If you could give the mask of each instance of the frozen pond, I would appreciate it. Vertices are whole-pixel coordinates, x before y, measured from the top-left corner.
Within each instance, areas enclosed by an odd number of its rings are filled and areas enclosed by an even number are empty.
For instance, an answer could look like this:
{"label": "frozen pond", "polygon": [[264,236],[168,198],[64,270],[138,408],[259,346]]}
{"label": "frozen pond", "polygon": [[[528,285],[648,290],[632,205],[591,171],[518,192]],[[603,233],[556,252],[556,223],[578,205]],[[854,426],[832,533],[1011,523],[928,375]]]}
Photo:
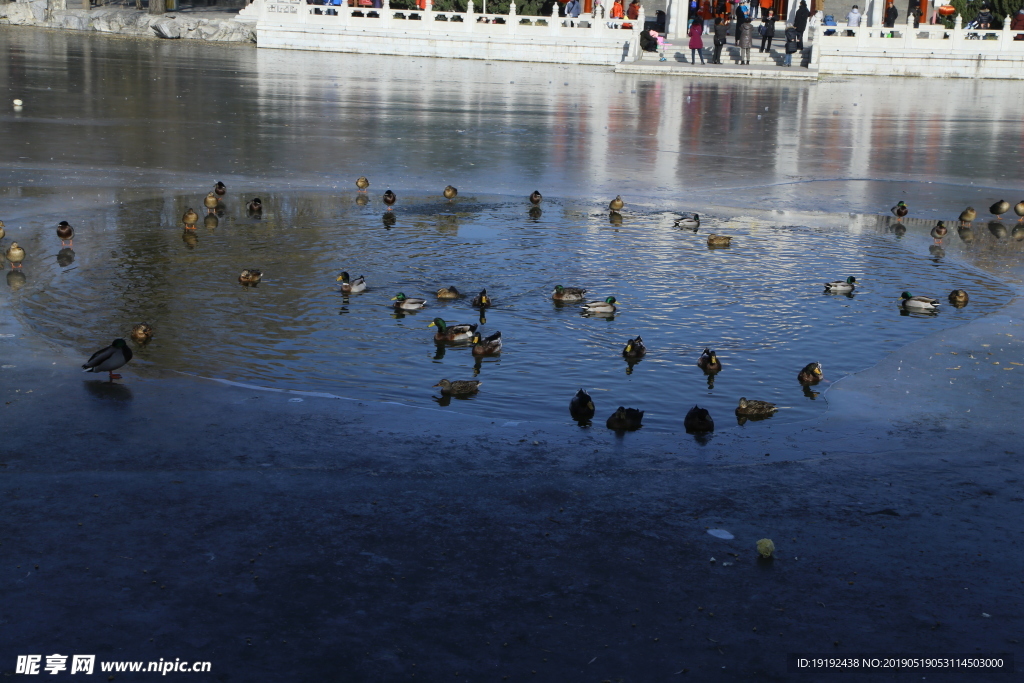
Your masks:
{"label": "frozen pond", "polygon": [[[567,401],[582,386],[594,395],[600,422],[620,403],[648,410],[647,428],[677,430],[687,409],[697,402],[728,426],[740,395],[784,405],[774,421],[806,419],[825,410],[821,397],[796,383],[799,368],[818,360],[829,382],[867,367],[909,341],[994,311],[1010,300],[1012,289],[967,260],[1014,280],[1022,244],[978,220],[973,244],[951,232],[940,245],[927,238],[928,220],[951,219],[968,203],[981,209],[1024,186],[1019,165],[983,160],[1020,157],[1019,98],[1007,96],[1004,84],[866,79],[808,85],[630,77],[595,68],[392,59],[252,50],[245,47],[111,39],[4,28],[0,92],[26,100],[24,111],[0,113],[0,173],[9,181],[0,217],[31,256],[3,293],[28,327],[83,356],[142,321],[157,329],[152,343],[137,348],[132,372],[175,370],[252,384],[436,407],[438,379],[481,379],[482,392],[444,408],[506,420],[568,420]],[[479,323],[468,299],[485,286],[495,301],[481,330],[503,332],[502,356],[475,360],[465,346],[436,347],[427,325],[436,315],[450,322]],[[926,317],[901,316],[895,300],[902,290],[944,298],[955,287],[970,291],[971,305]],[[621,310],[612,319],[584,318],[576,305],[554,305],[549,296],[554,284],[588,288],[588,297],[616,296]],[[230,187],[218,225],[183,235],[179,218],[187,205],[202,210],[202,198],[218,179]],[[884,213],[898,198],[907,200],[918,222],[901,238],[886,220],[848,214]],[[334,281],[340,270],[368,277],[369,291],[343,297]],[[424,311],[396,315],[388,301],[399,291],[430,301]],[[860,284],[853,297],[823,295],[821,283],[852,274]],[[694,364],[705,345],[717,350],[726,369],[709,379]],[[77,227],[73,254],[61,251],[52,226],[64,218]],[[632,366],[620,356],[626,340],[640,334],[651,351]],[[673,228],[671,216],[697,210],[705,218],[698,235]],[[266,281],[252,290],[237,285],[238,272],[247,266],[263,269]],[[380,194],[388,186],[399,194],[392,224],[384,224]],[[606,201],[620,192],[628,202],[620,223],[609,219]],[[365,173],[373,182],[367,203],[357,203],[353,179]],[[711,250],[704,243],[710,231],[733,235],[732,248]],[[450,303],[435,300],[433,292],[451,284],[470,296]],[[244,203],[260,195],[267,209],[259,222],[245,217]],[[536,188],[546,195],[540,216],[530,216],[525,196]],[[452,204],[438,195],[447,182],[461,190]],[[773,213],[789,209],[818,212],[818,219]]]}

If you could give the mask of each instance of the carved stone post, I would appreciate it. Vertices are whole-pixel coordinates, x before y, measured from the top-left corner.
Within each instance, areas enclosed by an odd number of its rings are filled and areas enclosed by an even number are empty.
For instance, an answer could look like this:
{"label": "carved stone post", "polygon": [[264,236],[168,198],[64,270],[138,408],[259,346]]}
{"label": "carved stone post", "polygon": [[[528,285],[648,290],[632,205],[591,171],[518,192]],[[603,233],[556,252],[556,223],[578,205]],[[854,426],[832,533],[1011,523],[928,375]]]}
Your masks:
{"label": "carved stone post", "polygon": [[426,0],[425,9],[422,13],[424,22],[428,22],[432,23],[434,20],[432,4],[432,0]]}
{"label": "carved stone post", "polygon": [[556,35],[560,34],[561,22],[558,15],[559,4],[557,1],[553,3],[549,18],[548,19],[548,30],[549,34]]}
{"label": "carved stone post", "polygon": [[516,5],[514,1],[510,3],[509,12],[506,19],[508,32],[510,34],[515,34],[518,23],[518,18],[516,12]]}
{"label": "carved stone post", "polygon": [[463,29],[467,32],[473,32],[474,26],[476,22],[476,18],[474,15],[474,5],[473,0],[469,0],[467,4],[467,9],[463,18],[464,24]]}
{"label": "carved stone post", "polygon": [[954,52],[958,51],[961,47],[964,39],[963,28],[963,20],[961,15],[957,13],[955,20],[954,27],[951,38],[951,51]]}

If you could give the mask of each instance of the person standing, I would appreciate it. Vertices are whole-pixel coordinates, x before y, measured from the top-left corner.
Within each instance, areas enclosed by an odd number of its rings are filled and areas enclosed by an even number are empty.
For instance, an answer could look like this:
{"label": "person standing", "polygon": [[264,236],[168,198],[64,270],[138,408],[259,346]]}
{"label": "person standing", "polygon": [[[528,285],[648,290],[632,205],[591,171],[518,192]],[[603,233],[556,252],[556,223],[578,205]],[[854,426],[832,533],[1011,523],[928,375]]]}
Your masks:
{"label": "person standing", "polygon": [[614,0],[613,4],[610,11],[610,18],[615,19],[621,19],[624,17],[624,13],[622,5],[621,0]]}
{"label": "person standing", "polygon": [[632,0],[628,7],[626,11],[626,17],[631,20],[637,20],[639,16],[640,3],[639,0]]}
{"label": "person standing", "polygon": [[699,15],[703,23],[703,30],[702,34],[712,34],[714,25],[713,18],[714,18],[711,0],[703,0],[700,8]]}
{"label": "person standing", "polygon": [[743,19],[740,25],[739,36],[739,41],[741,64],[750,65],[750,50],[752,46],[752,22],[748,19]]}
{"label": "person standing", "polygon": [[745,23],[746,17],[740,4],[735,5],[735,17],[736,21],[735,32],[735,40],[737,45],[739,46],[741,26]]}
{"label": "person standing", "polygon": [[792,67],[792,57],[800,48],[799,39],[799,35],[794,25],[789,25],[785,30],[785,36],[786,40],[785,47],[785,56],[783,66]]}
{"label": "person standing", "polygon": [[889,28],[894,28],[898,17],[898,11],[894,5],[893,0],[888,0],[886,9],[884,15],[884,21],[883,26]]}
{"label": "person standing", "polygon": [[772,40],[775,34],[775,25],[776,19],[773,10],[769,10],[767,16],[763,17],[762,24],[760,31],[762,36],[760,51],[761,53],[770,52]]}
{"label": "person standing", "polygon": [[760,0],[759,4],[761,12],[761,17],[763,21],[767,17],[770,10],[772,10],[773,4],[773,0]]}
{"label": "person standing", "polygon": [[689,47],[691,50],[691,64],[695,64],[697,55],[699,55],[703,66],[705,62],[702,52],[703,48],[702,30],[703,28],[703,22],[699,19],[695,19],[692,23],[689,30]]}
{"label": "person standing", "polygon": [[847,16],[847,23],[848,27],[855,28],[860,26],[862,16],[857,5],[853,5],[851,10]]}
{"label": "person standing", "polygon": [[714,45],[714,51],[712,59],[712,64],[721,64],[721,53],[723,48],[727,41],[728,33],[728,25],[727,21],[720,17],[715,17],[715,22],[713,43]]}
{"label": "person standing", "polygon": [[803,48],[803,37],[810,14],[805,0],[801,0],[798,8],[795,14],[793,25],[797,32],[799,44],[801,49]]}

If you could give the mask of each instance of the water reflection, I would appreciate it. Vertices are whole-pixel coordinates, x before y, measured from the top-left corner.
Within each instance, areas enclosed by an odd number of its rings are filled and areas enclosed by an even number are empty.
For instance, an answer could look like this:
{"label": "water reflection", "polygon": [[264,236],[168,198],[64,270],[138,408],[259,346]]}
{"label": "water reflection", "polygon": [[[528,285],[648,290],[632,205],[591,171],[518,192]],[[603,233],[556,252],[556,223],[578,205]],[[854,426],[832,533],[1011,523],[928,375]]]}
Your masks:
{"label": "water reflection", "polygon": [[16,270],[9,270],[6,276],[6,282],[11,289],[16,291],[24,287],[27,282],[27,277],[22,269]]}
{"label": "water reflection", "polygon": [[133,399],[133,394],[131,388],[126,385],[115,382],[111,380],[86,380],[82,383],[88,393],[94,398],[117,403],[125,403]]}
{"label": "water reflection", "polygon": [[68,247],[69,248],[62,248],[58,253],[56,257],[57,263],[60,267],[65,268],[71,265],[75,260],[75,254],[74,250]]}

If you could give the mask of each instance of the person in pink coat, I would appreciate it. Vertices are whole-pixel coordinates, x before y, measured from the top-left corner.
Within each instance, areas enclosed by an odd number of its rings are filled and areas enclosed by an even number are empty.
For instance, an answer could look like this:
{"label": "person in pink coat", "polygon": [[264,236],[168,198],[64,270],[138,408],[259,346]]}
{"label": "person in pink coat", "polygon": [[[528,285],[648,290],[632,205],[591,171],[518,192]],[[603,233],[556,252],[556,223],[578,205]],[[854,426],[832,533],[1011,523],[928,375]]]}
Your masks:
{"label": "person in pink coat", "polygon": [[691,25],[688,33],[690,37],[689,42],[689,47],[691,50],[691,63],[696,64],[696,56],[700,56],[702,66],[705,62],[703,55],[702,22],[695,20]]}

